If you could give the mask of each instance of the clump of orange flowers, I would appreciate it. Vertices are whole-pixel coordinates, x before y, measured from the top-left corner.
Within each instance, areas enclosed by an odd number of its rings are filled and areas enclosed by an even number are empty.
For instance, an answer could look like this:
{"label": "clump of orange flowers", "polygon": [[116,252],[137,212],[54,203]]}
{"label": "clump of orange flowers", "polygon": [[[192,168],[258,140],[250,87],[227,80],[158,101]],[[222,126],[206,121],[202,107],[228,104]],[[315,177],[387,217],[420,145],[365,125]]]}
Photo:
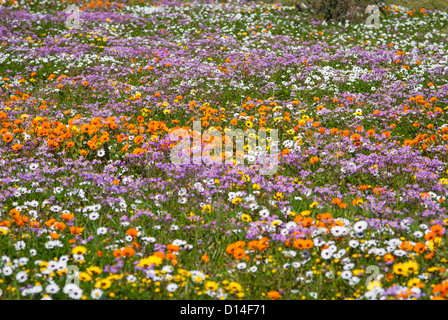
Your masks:
{"label": "clump of orange flowers", "polygon": [[226,249],[226,253],[233,256],[236,259],[240,259],[245,257],[246,255],[246,251],[244,248],[246,244],[244,241],[238,241],[234,243],[228,245]]}
{"label": "clump of orange flowers", "polygon": [[135,254],[135,250],[131,247],[125,247],[122,249],[118,249],[114,250],[113,254],[116,258],[125,257],[130,257],[134,255]]}

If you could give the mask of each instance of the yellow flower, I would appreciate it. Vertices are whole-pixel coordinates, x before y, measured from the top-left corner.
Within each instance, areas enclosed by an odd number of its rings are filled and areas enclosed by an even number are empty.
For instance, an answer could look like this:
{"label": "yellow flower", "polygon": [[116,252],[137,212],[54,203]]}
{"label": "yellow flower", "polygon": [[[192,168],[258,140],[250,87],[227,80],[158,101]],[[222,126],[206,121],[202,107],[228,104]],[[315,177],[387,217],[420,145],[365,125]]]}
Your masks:
{"label": "yellow flower", "polygon": [[404,267],[406,268],[407,273],[413,274],[414,273],[418,273],[419,268],[419,264],[415,261],[409,261],[404,263]]}
{"label": "yellow flower", "polygon": [[98,275],[102,273],[102,269],[101,268],[96,266],[93,266],[88,268],[85,270],[89,273],[87,274],[94,275]]}
{"label": "yellow flower", "polygon": [[112,281],[117,280],[119,280],[123,278],[124,276],[124,274],[119,274],[121,275],[113,274],[115,275],[111,275],[106,278],[106,280]]}
{"label": "yellow flower", "polygon": [[237,197],[235,198],[231,201],[233,205],[234,204],[237,204],[241,202],[243,200],[241,198]]}
{"label": "yellow flower", "polygon": [[102,279],[102,280],[96,282],[95,285],[96,288],[107,289],[111,287],[112,283],[110,280],[106,279]]}
{"label": "yellow flower", "polygon": [[0,227],[0,234],[5,235],[8,233],[8,229],[4,228],[5,227]]}
{"label": "yellow flower", "polygon": [[247,214],[243,214],[241,217],[242,220],[246,222],[248,222],[252,221],[251,217]]}
{"label": "yellow flower", "polygon": [[280,192],[278,192],[274,195],[274,199],[283,199],[284,197],[282,193]]}
{"label": "yellow flower", "polygon": [[219,286],[218,283],[211,281],[206,281],[205,286],[204,286],[207,290],[214,291],[218,290]]}
{"label": "yellow flower", "polygon": [[211,213],[212,208],[211,205],[207,204],[206,206],[205,204],[202,208],[202,211],[206,211],[207,213]]}
{"label": "yellow flower", "polygon": [[407,284],[408,287],[416,287],[423,288],[424,286],[423,282],[420,279],[416,278],[412,278],[414,279],[410,279]]}
{"label": "yellow flower", "polygon": [[281,221],[277,219],[271,222],[272,227],[273,226],[276,226],[280,224],[281,222]]}
{"label": "yellow flower", "polygon": [[[440,268],[439,270],[439,267],[432,267],[426,270],[428,272],[439,272]],[[443,261],[442,261],[440,262],[445,262]]]}
{"label": "yellow flower", "polygon": [[154,264],[157,266],[161,264],[163,260],[160,257],[153,255],[146,258],[140,260],[139,264],[136,266],[145,268],[153,264]]}
{"label": "yellow flower", "polygon": [[311,203],[309,207],[312,208],[316,207],[319,203],[317,202],[313,202],[312,205]]}
{"label": "yellow flower", "polygon": [[303,216],[307,216],[311,214],[311,211],[307,210],[306,211],[302,211],[301,214]]}
{"label": "yellow flower", "polygon": [[403,263],[397,263],[393,265],[393,272],[398,275],[405,275],[407,271],[407,269],[405,269]]}
{"label": "yellow flower", "polygon": [[163,112],[165,115],[170,114],[170,110],[166,109],[164,110],[163,111]]}
{"label": "yellow flower", "polygon": [[92,278],[89,274],[85,272],[81,272],[79,275],[79,279],[82,281],[83,281],[87,282],[92,280]]}
{"label": "yellow flower", "polygon": [[72,249],[72,254],[82,255],[83,254],[86,252],[87,252],[87,248],[86,248],[82,246],[78,246]]}
{"label": "yellow flower", "polygon": [[226,289],[230,291],[231,293],[240,292],[242,291],[242,286],[236,282],[230,282]]}
{"label": "yellow flower", "polygon": [[251,128],[253,127],[253,123],[249,120],[248,119],[245,123],[246,127]]}

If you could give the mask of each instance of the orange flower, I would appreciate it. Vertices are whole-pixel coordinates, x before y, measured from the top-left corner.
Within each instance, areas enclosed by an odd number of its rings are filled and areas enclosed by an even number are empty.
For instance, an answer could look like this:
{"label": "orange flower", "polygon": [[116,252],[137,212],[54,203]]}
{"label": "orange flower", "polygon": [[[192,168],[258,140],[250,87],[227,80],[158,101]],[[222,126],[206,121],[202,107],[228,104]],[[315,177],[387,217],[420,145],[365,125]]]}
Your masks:
{"label": "orange flower", "polygon": [[180,247],[176,245],[170,244],[168,244],[167,249],[170,252],[175,252],[179,251]]}
{"label": "orange flower", "polygon": [[318,162],[319,158],[315,156],[314,156],[310,158],[309,162],[310,164],[314,164]]}
{"label": "orange flower", "polygon": [[49,227],[53,226],[56,222],[56,219],[52,218],[45,222],[46,226]]}
{"label": "orange flower", "polygon": [[126,247],[122,250],[123,256],[128,257],[130,257],[134,255],[135,254],[135,250],[133,248],[129,247]]}
{"label": "orange flower", "polygon": [[114,250],[113,254],[116,258],[120,258],[123,254],[121,249],[117,249],[115,250]]}
{"label": "orange flower", "polygon": [[172,253],[167,253],[166,255],[166,259],[170,261],[175,261],[176,259],[176,255]]}
{"label": "orange flower", "polygon": [[437,235],[433,232],[430,232],[428,233],[423,237],[428,241],[434,240],[434,239],[436,236]]}
{"label": "orange flower", "polygon": [[312,217],[308,217],[302,220],[302,225],[305,227],[311,226],[313,222],[314,221]]}
{"label": "orange flower", "polygon": [[81,228],[76,226],[72,226],[71,228],[70,226],[70,230],[71,234],[80,234],[83,230],[85,228]]}
{"label": "orange flower", "polygon": [[16,144],[11,148],[15,151],[19,151],[23,146],[20,144]]}
{"label": "orange flower", "polygon": [[226,249],[226,253],[230,255],[234,255],[233,254],[236,248],[236,246],[232,243],[233,244],[229,244]]}
{"label": "orange flower", "polygon": [[306,239],[305,241],[304,239],[303,245],[305,249],[310,249],[312,248],[314,244],[312,240],[308,239]]}
{"label": "orange flower", "polygon": [[440,237],[442,237],[442,235],[443,227],[439,225],[434,225],[431,227],[431,231],[435,234]]}
{"label": "orange flower", "polygon": [[57,233],[51,233],[49,234],[52,239],[56,240],[61,236]]}
{"label": "orange flower", "polygon": [[209,256],[206,254],[204,254],[201,258],[202,261],[204,262],[208,262],[209,260]]}
{"label": "orange flower", "polygon": [[13,136],[12,135],[8,133],[8,134],[3,135],[3,141],[7,143],[11,142],[13,138]]}
{"label": "orange flower", "polygon": [[277,291],[271,291],[268,293],[268,297],[272,299],[273,300],[279,299],[281,296],[279,292]]}
{"label": "orange flower", "polygon": [[101,250],[98,250],[97,252],[97,256],[101,258],[103,254]]}
{"label": "orange flower", "polygon": [[240,259],[246,256],[246,252],[245,250],[241,248],[238,248],[234,251],[233,256],[236,259]]}
{"label": "orange flower", "polygon": [[426,259],[428,259],[428,260],[433,258],[434,254],[434,252],[431,252],[423,257]]}
{"label": "orange flower", "polygon": [[139,232],[135,229],[133,228],[129,228],[131,229],[128,229],[126,233],[131,236],[135,239],[137,237],[138,233]]}
{"label": "orange flower", "polygon": [[393,255],[389,253],[384,256],[384,261],[387,262],[393,262],[395,259]]}
{"label": "orange flower", "polygon": [[422,252],[426,251],[426,244],[424,243],[416,243],[414,247],[414,251],[418,253],[424,253]]}
{"label": "orange flower", "polygon": [[54,140],[49,140],[51,141],[48,141],[47,145],[51,148],[56,149],[58,146],[59,148],[59,143]]}
{"label": "orange flower", "polygon": [[65,229],[66,225],[65,223],[61,222],[57,222],[55,225],[55,229],[61,231]]}
{"label": "orange flower", "polygon": [[296,239],[293,244],[293,246],[300,250],[304,249],[304,240],[302,239]]}
{"label": "orange flower", "polygon": [[164,259],[165,258],[165,254],[163,252],[157,251],[153,254],[156,256],[161,257],[159,258]]}
{"label": "orange flower", "polygon": [[413,249],[413,247],[411,243],[407,241],[404,241],[400,244],[399,249],[406,251],[409,251]]}
{"label": "orange flower", "polygon": [[236,243],[235,241],[235,246],[238,248],[242,248],[247,244],[243,241],[237,241]]}
{"label": "orange flower", "polygon": [[136,136],[134,139],[134,143],[138,145],[139,144],[143,141],[143,137],[141,136]]}
{"label": "orange flower", "polygon": [[66,145],[67,149],[71,148],[76,144],[72,141],[68,141]]}
{"label": "orange flower", "polygon": [[342,203],[342,200],[338,198],[333,198],[331,202],[336,205],[338,205]]}

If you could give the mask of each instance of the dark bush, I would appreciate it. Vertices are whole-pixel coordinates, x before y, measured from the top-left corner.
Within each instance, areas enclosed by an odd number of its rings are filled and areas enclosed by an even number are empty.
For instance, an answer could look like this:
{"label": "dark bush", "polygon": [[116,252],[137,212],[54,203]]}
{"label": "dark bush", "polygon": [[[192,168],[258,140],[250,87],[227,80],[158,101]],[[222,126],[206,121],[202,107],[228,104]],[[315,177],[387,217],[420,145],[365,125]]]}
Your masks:
{"label": "dark bush", "polygon": [[300,0],[295,5],[297,10],[311,14],[314,18],[319,20],[334,21],[338,22],[347,20],[355,22],[359,22],[367,18],[366,9],[369,5],[375,5],[382,9],[384,3],[380,0]]}

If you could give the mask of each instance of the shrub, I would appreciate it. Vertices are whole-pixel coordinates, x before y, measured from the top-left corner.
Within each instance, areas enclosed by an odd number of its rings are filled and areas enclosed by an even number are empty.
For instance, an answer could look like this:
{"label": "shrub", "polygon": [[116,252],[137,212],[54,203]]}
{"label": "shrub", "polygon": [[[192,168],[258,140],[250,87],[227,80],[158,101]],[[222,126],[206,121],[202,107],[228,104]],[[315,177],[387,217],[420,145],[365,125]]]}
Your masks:
{"label": "shrub", "polygon": [[380,0],[300,0],[295,5],[298,10],[304,12],[311,14],[315,18],[319,20],[334,21],[343,21],[347,20],[355,22],[359,22],[367,17],[365,10],[370,5],[377,5],[381,11],[382,3]]}

